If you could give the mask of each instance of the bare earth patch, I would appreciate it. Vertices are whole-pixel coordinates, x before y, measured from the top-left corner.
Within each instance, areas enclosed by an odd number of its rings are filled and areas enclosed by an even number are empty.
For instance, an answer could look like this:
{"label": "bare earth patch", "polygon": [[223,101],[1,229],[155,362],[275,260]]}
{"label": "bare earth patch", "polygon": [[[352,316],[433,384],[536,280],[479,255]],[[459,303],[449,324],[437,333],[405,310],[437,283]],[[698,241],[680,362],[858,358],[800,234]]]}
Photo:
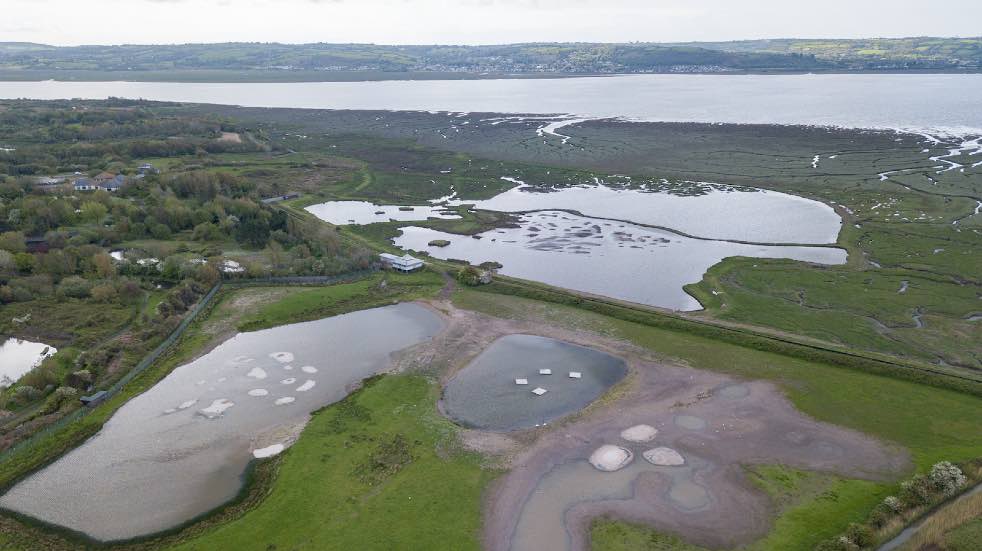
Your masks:
{"label": "bare earth patch", "polygon": [[[760,538],[769,531],[776,511],[767,497],[746,480],[742,464],[775,464],[871,480],[891,480],[910,467],[907,451],[881,443],[856,431],[816,421],[797,411],[774,384],[758,381],[743,382],[724,375],[671,364],[631,344],[592,333],[564,329],[534,320],[506,320],[454,308],[443,301],[430,305],[448,321],[446,329],[430,341],[396,355],[395,370],[419,370],[438,376],[444,384],[498,337],[516,333],[539,335],[594,348],[624,358],[632,373],[604,397],[582,411],[545,427],[502,434],[472,430],[463,432],[462,443],[473,450],[498,456],[499,465],[512,469],[493,484],[485,503],[484,546],[491,551],[541,548],[583,550],[589,549],[589,524],[595,517],[606,516],[643,523],[662,531],[676,533],[688,541],[711,547],[730,547]],[[587,463],[592,452],[605,445],[621,446],[633,453],[632,462],[616,472],[599,472]],[[644,459],[643,452],[662,447],[672,449],[685,460],[682,465],[655,465]],[[633,442],[623,437],[623,430],[645,424],[658,431],[650,442]]]}

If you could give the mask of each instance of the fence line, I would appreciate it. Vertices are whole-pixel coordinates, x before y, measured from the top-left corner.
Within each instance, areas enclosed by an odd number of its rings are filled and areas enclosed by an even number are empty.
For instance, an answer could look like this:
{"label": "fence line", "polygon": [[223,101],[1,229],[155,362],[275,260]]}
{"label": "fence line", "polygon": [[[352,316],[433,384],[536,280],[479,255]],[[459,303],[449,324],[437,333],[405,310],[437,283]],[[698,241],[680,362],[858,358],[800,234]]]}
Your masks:
{"label": "fence line", "polygon": [[[211,301],[220,289],[222,285],[218,283],[206,294],[164,341],[148,354],[118,381],[106,390],[108,399],[117,394],[123,386],[149,367],[166,352]],[[58,420],[35,433],[28,438],[5,450],[0,453],[0,462],[3,462],[20,450],[29,448],[35,445],[46,436],[76,421],[89,414],[94,408],[83,406],[70,414]]]}
{"label": "fence line", "polygon": [[[234,287],[273,285],[326,285],[358,280],[372,274],[373,270],[362,270],[331,276],[309,276],[275,277],[256,279],[242,279],[219,282],[207,293],[162,343],[147,355],[118,381],[106,390],[108,399],[117,394],[127,383],[150,367],[157,360],[178,340],[197,317],[212,301],[223,286]],[[83,406],[40,430],[24,440],[0,452],[0,463],[4,462],[20,450],[32,447],[52,433],[82,418],[95,409]]]}

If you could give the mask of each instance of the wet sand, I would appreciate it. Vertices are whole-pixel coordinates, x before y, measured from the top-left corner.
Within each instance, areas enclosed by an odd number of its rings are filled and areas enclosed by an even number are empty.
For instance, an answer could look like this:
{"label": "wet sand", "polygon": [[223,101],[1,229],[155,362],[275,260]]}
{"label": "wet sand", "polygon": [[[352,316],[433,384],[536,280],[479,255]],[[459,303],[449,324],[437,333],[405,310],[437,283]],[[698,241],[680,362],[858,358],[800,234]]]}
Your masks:
{"label": "wet sand", "polygon": [[[677,534],[690,542],[711,547],[728,547],[754,540],[768,532],[774,513],[767,498],[746,481],[741,464],[781,464],[804,469],[830,472],[845,476],[880,480],[892,478],[909,466],[906,453],[873,441],[860,433],[811,420],[793,408],[773,384],[762,382],[741,383],[734,392],[731,380],[721,375],[635,360],[638,375],[632,388],[620,399],[576,421],[542,436],[512,463],[517,467],[500,479],[491,493],[486,511],[485,544],[489,550],[522,550],[548,544],[540,538],[549,531],[547,516],[530,525],[526,517],[543,515],[542,510],[561,517],[566,543],[549,539],[550,549],[588,549],[590,520],[604,515],[637,522]],[[660,430],[653,444],[677,449],[687,461],[684,467],[656,467],[637,461],[616,477],[628,476],[630,490],[613,495],[589,491],[577,499],[549,489],[549,479],[559,476],[565,480],[563,487],[611,487],[603,481],[608,474],[585,468],[583,460],[594,448],[607,443],[627,444],[618,436],[622,429],[636,423],[649,423]]]}
{"label": "wet sand", "polygon": [[[713,547],[730,547],[752,541],[768,533],[776,513],[769,499],[747,481],[741,464],[774,464],[873,480],[892,480],[909,468],[909,455],[903,450],[877,441],[855,431],[816,421],[797,411],[774,384],[760,381],[738,381],[724,375],[669,364],[630,343],[533,322],[505,320],[456,309],[445,303],[433,303],[449,322],[446,330],[431,341],[408,351],[398,360],[403,369],[421,369],[440,376],[444,383],[499,336],[516,333],[540,335],[598,349],[626,360],[631,373],[604,399],[547,427],[507,433],[467,430],[462,441],[469,447],[493,456],[488,462],[509,469],[486,493],[483,546],[490,551],[536,549],[588,550],[590,521],[602,516],[643,523],[661,531],[675,533],[692,543]],[[586,461],[592,452],[607,443],[633,450],[634,462],[617,472],[599,472]],[[684,466],[654,466],[642,458],[643,451],[668,446],[686,458]],[[629,442],[619,435],[625,428],[644,423],[659,429],[652,442]]]}

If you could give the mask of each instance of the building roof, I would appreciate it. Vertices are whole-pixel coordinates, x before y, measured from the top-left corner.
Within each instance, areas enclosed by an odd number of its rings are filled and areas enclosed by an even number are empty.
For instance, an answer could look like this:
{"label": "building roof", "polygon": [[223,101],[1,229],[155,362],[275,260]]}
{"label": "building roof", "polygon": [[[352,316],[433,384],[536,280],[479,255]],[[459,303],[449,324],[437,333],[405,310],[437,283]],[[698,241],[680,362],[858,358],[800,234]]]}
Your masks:
{"label": "building roof", "polygon": [[382,260],[391,264],[399,266],[421,266],[424,262],[420,259],[416,258],[408,254],[406,254],[400,257],[389,253],[381,253],[379,256]]}
{"label": "building roof", "polygon": [[379,256],[384,259],[394,261],[402,261],[407,262],[418,261],[422,261],[408,254],[406,254],[400,257],[393,254],[387,253],[381,253]]}

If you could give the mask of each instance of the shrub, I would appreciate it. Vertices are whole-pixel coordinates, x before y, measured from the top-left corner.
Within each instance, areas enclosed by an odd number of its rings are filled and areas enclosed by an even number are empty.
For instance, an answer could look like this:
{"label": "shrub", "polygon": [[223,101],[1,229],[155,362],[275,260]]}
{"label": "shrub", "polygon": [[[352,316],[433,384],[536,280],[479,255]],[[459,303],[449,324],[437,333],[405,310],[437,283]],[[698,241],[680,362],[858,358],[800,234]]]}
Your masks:
{"label": "shrub", "polygon": [[861,548],[873,545],[874,541],[874,536],[872,530],[865,525],[856,523],[851,523],[847,529],[845,537],[857,546]]}
{"label": "shrub", "polygon": [[6,250],[12,253],[20,253],[26,251],[26,244],[24,234],[20,232],[5,232],[0,234],[0,249]]}
{"label": "shrub", "polygon": [[71,276],[64,279],[58,286],[58,293],[63,296],[74,298],[86,298],[90,296],[92,287],[90,282],[78,276]]}
{"label": "shrub", "polygon": [[139,286],[139,284],[131,280],[126,280],[121,283],[117,291],[118,295],[123,301],[128,303],[133,302],[140,298],[142,295],[142,291]]}
{"label": "shrub", "polygon": [[858,547],[845,536],[840,536],[832,539],[823,541],[816,546],[815,551],[853,551],[859,549]]}
{"label": "shrub", "polygon": [[7,272],[12,271],[16,268],[16,264],[14,259],[14,255],[10,252],[4,249],[0,249],[0,272]]}
{"label": "shrub", "polygon": [[477,286],[487,284],[491,282],[490,272],[480,270],[472,266],[466,266],[458,271],[456,278],[460,283],[470,286]]}
{"label": "shrub", "polygon": [[11,396],[11,400],[16,404],[21,406],[29,404],[41,396],[41,392],[36,388],[29,385],[21,385],[14,389]]}
{"label": "shrub", "polygon": [[62,386],[58,388],[50,395],[41,408],[40,413],[44,415],[56,412],[60,409],[67,403],[71,403],[75,398],[78,393],[75,388]]}
{"label": "shrub", "polygon": [[922,475],[917,475],[910,480],[902,483],[901,487],[900,498],[906,507],[914,507],[926,504],[930,501],[932,492],[932,484]]}
{"label": "shrub", "polygon": [[950,497],[956,494],[961,487],[965,485],[967,479],[959,467],[947,461],[942,461],[933,466],[928,476],[933,486],[946,497]]}
{"label": "shrub", "polygon": [[84,369],[70,373],[65,376],[64,383],[65,386],[72,387],[78,389],[85,389],[92,383],[93,379],[91,371]]}
{"label": "shrub", "polygon": [[25,273],[31,273],[34,269],[36,265],[36,260],[32,254],[22,252],[14,255],[14,262],[18,271]]}
{"label": "shrub", "polygon": [[114,301],[117,297],[117,292],[115,287],[110,282],[93,287],[91,290],[91,295],[94,300],[101,302],[109,302]]}
{"label": "shrub", "polygon": [[894,513],[900,513],[903,509],[903,504],[900,499],[895,496],[889,496],[884,499],[883,505],[887,508]]}

